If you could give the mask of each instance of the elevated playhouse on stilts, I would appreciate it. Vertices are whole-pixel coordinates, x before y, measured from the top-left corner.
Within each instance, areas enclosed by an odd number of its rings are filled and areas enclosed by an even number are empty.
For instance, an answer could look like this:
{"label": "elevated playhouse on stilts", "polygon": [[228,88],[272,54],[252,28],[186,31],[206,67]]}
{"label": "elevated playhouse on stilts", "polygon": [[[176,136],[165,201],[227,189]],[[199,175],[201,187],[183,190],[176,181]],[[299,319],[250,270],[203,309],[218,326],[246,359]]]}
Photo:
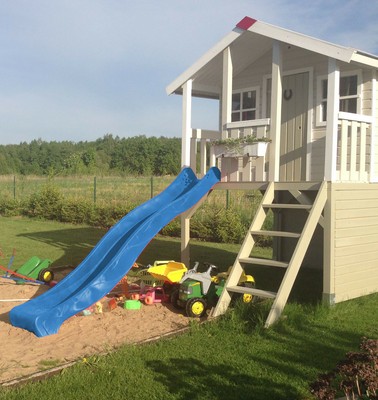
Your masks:
{"label": "elevated playhouse on stilts", "polygon": [[[323,299],[328,305],[376,292],[378,288],[378,204],[377,83],[378,57],[359,50],[333,44],[245,17],[233,30],[167,87],[168,94],[181,94],[183,99],[182,146],[182,165],[191,166],[199,175],[203,175],[209,166],[218,165],[223,179],[214,189],[260,190],[264,196],[235,261],[230,276],[212,316],[217,316],[225,312],[234,292],[247,292],[274,300],[265,326],[274,323],[280,316],[301,267],[321,267],[323,272]],[[278,293],[236,286],[245,263],[286,269]],[[212,99],[219,102],[219,130],[215,131],[191,128],[192,97]],[[272,260],[253,258],[251,254],[257,235],[270,235],[274,241],[274,255]],[[189,234],[190,218],[197,209],[193,208],[182,216],[182,262],[189,263]],[[274,213],[274,231],[263,231],[262,226],[269,209]],[[196,171],[198,157],[201,170]]]}

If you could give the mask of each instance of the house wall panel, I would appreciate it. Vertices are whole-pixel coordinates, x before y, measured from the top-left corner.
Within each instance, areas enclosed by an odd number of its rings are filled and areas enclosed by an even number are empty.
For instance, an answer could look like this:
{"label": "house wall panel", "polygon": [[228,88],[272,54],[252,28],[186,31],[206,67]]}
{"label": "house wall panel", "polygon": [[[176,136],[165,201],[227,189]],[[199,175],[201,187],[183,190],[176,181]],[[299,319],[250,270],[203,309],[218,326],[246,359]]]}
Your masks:
{"label": "house wall panel", "polygon": [[[360,236],[356,236],[356,233],[354,232],[351,233],[350,230],[345,230],[351,235],[349,236],[340,237],[338,234],[335,240],[335,245],[336,249],[340,247],[340,251],[343,251],[346,255],[353,251],[354,247],[357,247],[361,245],[369,246],[376,245],[378,248],[378,235],[373,234],[371,235],[367,234],[363,231]],[[367,249],[368,252],[371,249]]]}
{"label": "house wall panel", "polygon": [[[378,212],[378,208],[372,209],[375,207],[365,207],[367,208],[357,209],[353,210],[353,218],[357,218],[370,217],[372,212]],[[338,212],[338,217],[344,219],[350,218],[350,214],[352,209],[346,209]]]}
{"label": "house wall panel", "polygon": [[324,272],[331,274],[333,287],[334,301],[338,302],[357,297],[378,291],[378,184],[354,184],[332,183],[331,188],[331,199],[333,212],[331,216],[333,223],[328,225],[333,227],[333,232],[331,233],[333,250],[333,259],[329,261],[330,270]]}
{"label": "house wall panel", "polygon": [[375,262],[373,261],[367,261],[362,268],[361,263],[358,263],[352,264],[342,269],[337,269],[335,272],[335,277],[338,279],[345,279],[347,276],[349,280],[353,279],[356,280],[361,279],[361,271],[363,267],[363,272],[369,276],[369,277],[378,275],[378,273]]}
{"label": "house wall panel", "polygon": [[[350,257],[350,263],[353,263],[353,256],[359,256],[364,255],[368,253],[376,253],[378,250],[378,241],[374,241],[376,242],[371,242],[367,243],[351,245],[347,246],[340,246],[340,242],[336,242],[335,254],[338,260],[344,257]],[[359,262],[359,260],[356,261]]]}
{"label": "house wall panel", "polygon": [[361,281],[349,283],[341,288],[335,297],[335,304],[340,302],[350,300],[359,297],[371,294],[376,292],[376,287],[372,284],[369,285],[369,282]]}
{"label": "house wall panel", "polygon": [[370,226],[365,226],[363,225],[359,227],[353,227],[353,230],[348,227],[343,229],[337,229],[335,233],[335,237],[336,239],[356,237],[368,235],[378,235],[378,229],[375,223]]}

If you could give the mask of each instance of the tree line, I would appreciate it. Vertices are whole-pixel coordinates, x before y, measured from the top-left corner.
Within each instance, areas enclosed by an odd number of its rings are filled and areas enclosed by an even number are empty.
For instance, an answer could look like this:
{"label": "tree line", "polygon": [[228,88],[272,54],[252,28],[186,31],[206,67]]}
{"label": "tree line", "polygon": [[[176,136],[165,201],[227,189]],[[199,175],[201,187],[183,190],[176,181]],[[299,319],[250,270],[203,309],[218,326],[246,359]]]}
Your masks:
{"label": "tree line", "polygon": [[39,140],[34,140],[29,143],[23,142],[17,145],[0,145],[0,174],[45,175],[98,174],[153,175],[177,175],[180,170],[181,139],[177,138],[155,137],[147,137],[143,135],[127,138],[120,138],[111,134],[107,134],[102,138],[93,141],[77,142],[66,141],[58,142],[54,141],[50,142]]}

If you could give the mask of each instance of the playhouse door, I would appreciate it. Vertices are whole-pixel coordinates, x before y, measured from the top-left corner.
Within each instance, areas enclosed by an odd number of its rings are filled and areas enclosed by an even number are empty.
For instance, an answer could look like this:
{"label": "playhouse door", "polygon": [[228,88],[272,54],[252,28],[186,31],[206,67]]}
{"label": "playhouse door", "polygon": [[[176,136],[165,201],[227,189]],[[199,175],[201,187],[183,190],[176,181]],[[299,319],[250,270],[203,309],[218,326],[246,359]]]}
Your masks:
{"label": "playhouse door", "polygon": [[307,127],[309,75],[307,72],[306,72],[283,77],[283,92],[282,107],[280,157],[280,181],[306,181],[306,149]]}

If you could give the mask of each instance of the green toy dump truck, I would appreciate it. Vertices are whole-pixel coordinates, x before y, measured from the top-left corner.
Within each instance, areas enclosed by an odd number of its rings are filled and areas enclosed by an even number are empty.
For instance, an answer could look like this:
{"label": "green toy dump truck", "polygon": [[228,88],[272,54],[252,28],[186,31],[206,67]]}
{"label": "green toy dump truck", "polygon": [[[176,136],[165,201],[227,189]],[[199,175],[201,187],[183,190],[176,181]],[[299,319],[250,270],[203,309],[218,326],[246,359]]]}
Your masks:
{"label": "green toy dump truck", "polygon": [[41,259],[36,256],[32,256],[26,263],[16,270],[17,274],[23,275],[27,277],[47,283],[51,282],[54,277],[53,271],[49,268],[51,263],[51,261],[47,259]]}
{"label": "green toy dump truck", "polygon": [[[194,268],[188,271],[181,280],[177,293],[172,293],[171,298],[171,302],[176,306],[185,309],[186,313],[189,317],[200,317],[204,315],[206,310],[215,306],[224,288],[225,283],[229,273],[222,273],[212,277],[212,275],[217,268],[216,266],[209,264],[204,264],[208,266],[207,272],[198,273],[197,270],[199,263],[196,263]],[[242,280],[239,284],[252,287],[254,286],[254,280],[252,276],[243,274]],[[244,302],[248,302],[252,301],[252,296],[247,295],[243,300]]]}

